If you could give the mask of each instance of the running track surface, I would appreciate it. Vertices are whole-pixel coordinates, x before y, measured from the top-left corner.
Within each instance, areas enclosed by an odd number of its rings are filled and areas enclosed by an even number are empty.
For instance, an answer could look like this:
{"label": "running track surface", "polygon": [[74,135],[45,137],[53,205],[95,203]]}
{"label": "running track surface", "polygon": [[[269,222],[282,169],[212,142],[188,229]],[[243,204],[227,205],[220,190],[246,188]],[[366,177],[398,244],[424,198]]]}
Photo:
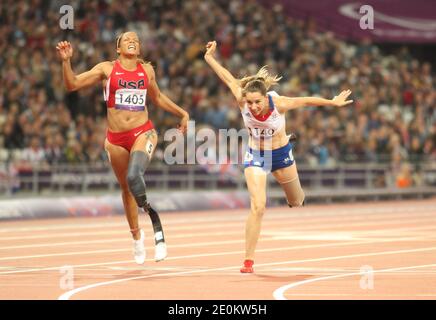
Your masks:
{"label": "running track surface", "polygon": [[240,274],[239,270],[244,254],[244,228],[248,210],[165,213],[161,214],[167,240],[169,256],[166,260],[158,263],[154,262],[154,247],[151,224],[147,216],[141,215],[141,224],[146,233],[147,257],[146,263],[140,266],[133,263],[132,244],[125,218],[123,216],[0,222],[0,299],[186,299],[190,300],[207,299],[414,299],[436,299],[436,199],[417,201],[402,201],[325,205],[309,205],[303,208],[267,208],[264,218],[255,261],[255,274]]}

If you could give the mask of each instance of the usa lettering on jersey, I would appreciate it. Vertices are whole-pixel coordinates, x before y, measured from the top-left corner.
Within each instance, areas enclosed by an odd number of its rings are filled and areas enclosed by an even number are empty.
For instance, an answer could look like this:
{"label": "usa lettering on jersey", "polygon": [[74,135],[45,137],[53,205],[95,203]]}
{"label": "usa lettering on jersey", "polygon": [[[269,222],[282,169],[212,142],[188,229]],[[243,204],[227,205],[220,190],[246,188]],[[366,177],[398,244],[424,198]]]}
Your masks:
{"label": "usa lettering on jersey", "polygon": [[125,81],[124,79],[120,78],[118,80],[118,85],[123,88],[133,89],[137,89],[144,86],[145,83],[143,79],[136,81]]}

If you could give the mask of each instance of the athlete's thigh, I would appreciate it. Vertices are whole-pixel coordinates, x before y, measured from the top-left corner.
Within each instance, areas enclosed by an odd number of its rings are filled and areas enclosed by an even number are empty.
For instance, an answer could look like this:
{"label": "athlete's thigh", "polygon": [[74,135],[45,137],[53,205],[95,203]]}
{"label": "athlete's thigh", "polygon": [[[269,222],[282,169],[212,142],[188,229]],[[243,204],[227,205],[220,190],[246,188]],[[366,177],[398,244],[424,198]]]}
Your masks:
{"label": "athlete's thigh", "polygon": [[155,150],[157,143],[158,139],[156,131],[152,129],[138,136],[138,137],[135,141],[131,149],[131,153],[135,151],[142,151],[144,152],[151,158]]}
{"label": "athlete's thigh", "polygon": [[296,166],[295,162],[293,165],[288,167],[277,170],[273,172],[274,177],[281,186],[286,195],[287,200],[289,205],[295,206],[299,205],[303,202],[305,197],[304,192],[301,186]]}
{"label": "athlete's thigh", "polygon": [[129,160],[130,154],[127,150],[120,146],[112,144],[106,138],[105,141],[104,146],[108,155],[109,161],[117,178],[118,181],[122,186],[126,184],[126,179]]}
{"label": "athlete's thigh", "polygon": [[266,201],[266,190],[267,174],[262,168],[256,167],[248,167],[244,169],[244,174],[246,178],[246,181],[251,200]]}
{"label": "athlete's thigh", "polygon": [[295,161],[294,162],[291,166],[279,169],[273,172],[272,173],[277,182],[282,185],[283,184],[293,181],[299,178],[298,175],[297,167]]}

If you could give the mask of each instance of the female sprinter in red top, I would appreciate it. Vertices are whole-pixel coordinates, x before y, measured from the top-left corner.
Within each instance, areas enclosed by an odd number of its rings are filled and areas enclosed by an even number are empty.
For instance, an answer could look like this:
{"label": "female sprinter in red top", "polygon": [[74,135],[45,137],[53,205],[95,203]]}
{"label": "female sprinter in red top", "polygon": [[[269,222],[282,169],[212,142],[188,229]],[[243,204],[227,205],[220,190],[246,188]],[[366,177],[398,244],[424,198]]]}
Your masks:
{"label": "female sprinter in red top", "polygon": [[117,38],[116,47],[119,58],[115,61],[107,61],[99,63],[90,70],[75,76],[71,66],[71,58],[73,54],[73,49],[70,43],[66,41],[59,42],[56,47],[62,62],[64,85],[70,92],[102,82],[104,90],[104,98],[107,103],[107,113],[108,127],[105,146],[112,167],[122,190],[122,199],[126,215],[134,241],[134,256],[136,263],[143,264],[146,257],[144,242],[144,231],[138,227],[138,207],[143,208],[149,215],[153,224],[155,239],[155,260],[160,261],[166,257],[167,251],[162,228],[158,214],[150,206],[147,201],[144,173],[150,162],[157,143],[157,134],[149,117],[146,105],[147,98],[151,99],[154,104],[168,111],[181,118],[179,129],[184,133],[190,116],[185,111],[174,103],[159,90],[155,77],[155,73],[151,65],[139,59],[140,49],[139,38],[135,32],[125,32]]}
{"label": "female sprinter in red top", "polygon": [[244,160],[244,172],[250,196],[251,210],[246,223],[245,239],[246,237],[245,260],[240,272],[245,273],[252,273],[253,269],[255,248],[260,234],[261,220],[265,210],[266,200],[266,185],[267,175],[270,171],[284,190],[289,207],[295,207],[304,205],[305,196],[300,183],[295,162],[292,153],[293,141],[285,133],[285,113],[290,110],[305,106],[318,106],[322,105],[339,107],[347,105],[354,101],[346,100],[352,91],[347,90],[342,92],[331,100],[313,97],[301,97],[291,98],[279,95],[273,91],[268,92],[269,87],[278,83],[280,78],[270,76],[264,66],[256,75],[247,77],[240,80],[235,79],[230,72],[220,65],[214,57],[214,53],[216,49],[216,41],[208,43],[206,47],[205,59],[218,76],[230,89],[236,99],[250,136],[248,148]]}

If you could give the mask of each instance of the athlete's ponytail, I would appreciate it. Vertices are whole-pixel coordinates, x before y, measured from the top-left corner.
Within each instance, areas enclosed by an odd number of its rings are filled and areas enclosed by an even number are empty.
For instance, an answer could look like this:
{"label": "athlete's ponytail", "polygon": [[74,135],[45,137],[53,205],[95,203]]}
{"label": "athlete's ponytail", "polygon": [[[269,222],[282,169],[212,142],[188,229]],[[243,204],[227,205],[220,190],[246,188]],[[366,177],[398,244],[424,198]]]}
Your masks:
{"label": "athlete's ponytail", "polygon": [[282,77],[274,76],[270,75],[267,69],[267,66],[263,66],[257,73],[256,75],[252,76],[247,76],[239,80],[239,83],[242,89],[243,96],[245,96],[247,92],[261,92],[262,95],[266,95],[268,89],[273,86],[277,84]]}

